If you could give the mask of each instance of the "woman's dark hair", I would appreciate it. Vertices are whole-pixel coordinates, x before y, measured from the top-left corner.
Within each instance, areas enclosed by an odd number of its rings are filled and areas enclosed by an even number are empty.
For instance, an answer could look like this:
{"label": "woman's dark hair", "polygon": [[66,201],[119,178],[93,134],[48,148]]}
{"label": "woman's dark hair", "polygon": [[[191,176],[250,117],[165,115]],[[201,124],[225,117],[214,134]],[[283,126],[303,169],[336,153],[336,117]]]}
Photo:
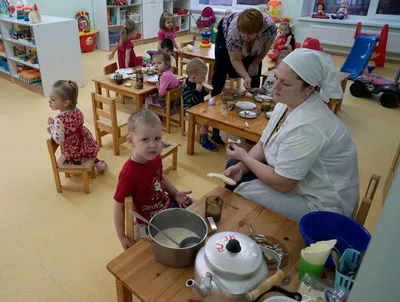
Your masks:
{"label": "woman's dark hair", "polygon": [[174,48],[173,41],[172,43],[171,39],[167,38],[162,40],[160,45],[161,49],[162,50],[168,52],[172,52]]}
{"label": "woman's dark hair", "polygon": [[165,27],[165,23],[167,19],[172,19],[173,17],[173,16],[170,12],[166,11],[162,13],[160,17],[159,24],[159,28],[165,30],[169,30]]}
{"label": "woman's dark hair", "polygon": [[242,33],[252,34],[257,33],[261,30],[264,23],[264,19],[263,15],[258,9],[250,8],[251,9],[246,9],[239,14],[237,21],[237,26],[238,30]]}
{"label": "woman's dark hair", "polygon": [[296,76],[301,82],[302,80],[302,86],[303,90],[306,88],[311,87],[309,86],[313,86],[312,85],[303,80],[296,72]]}

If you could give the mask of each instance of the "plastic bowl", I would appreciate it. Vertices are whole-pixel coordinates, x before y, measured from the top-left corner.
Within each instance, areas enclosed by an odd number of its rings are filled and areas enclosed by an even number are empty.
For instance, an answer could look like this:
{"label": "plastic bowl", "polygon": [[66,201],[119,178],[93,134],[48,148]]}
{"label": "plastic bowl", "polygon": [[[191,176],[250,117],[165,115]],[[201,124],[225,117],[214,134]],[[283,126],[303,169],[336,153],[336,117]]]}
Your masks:
{"label": "plastic bowl", "polygon": [[[347,248],[351,248],[361,252],[367,249],[371,236],[369,232],[361,225],[352,219],[337,213],[322,211],[315,211],[317,212],[312,212],[304,216],[301,220],[299,224],[300,233],[302,234],[306,246],[319,241],[326,240],[337,239],[336,247],[339,251],[341,255]],[[330,267],[334,267],[334,265],[330,256],[325,264]]]}

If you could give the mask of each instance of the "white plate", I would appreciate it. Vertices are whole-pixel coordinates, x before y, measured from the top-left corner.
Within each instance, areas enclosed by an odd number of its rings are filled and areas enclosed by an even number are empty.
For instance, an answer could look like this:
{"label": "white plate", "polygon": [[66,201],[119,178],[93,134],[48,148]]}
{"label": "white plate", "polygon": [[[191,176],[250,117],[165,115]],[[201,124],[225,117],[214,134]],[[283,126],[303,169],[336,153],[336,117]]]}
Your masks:
{"label": "white plate", "polygon": [[236,103],[236,106],[241,109],[247,110],[251,110],[255,108],[256,108],[256,104],[253,103],[248,101],[240,101]]}
{"label": "white plate", "polygon": [[272,115],[273,111],[268,111],[270,112],[266,112],[265,114],[268,119],[270,119]]}
{"label": "white plate", "polygon": [[237,114],[241,117],[249,119],[253,119],[257,117],[257,113],[252,111],[244,110],[242,111],[241,111]]}
{"label": "white plate", "polygon": [[[131,78],[132,76],[133,75],[125,74],[121,74],[123,75],[123,79],[125,80]],[[110,79],[114,80],[114,75],[115,77],[116,73],[111,74],[109,75]]]}
{"label": "white plate", "polygon": [[147,76],[145,80],[150,83],[157,83],[159,80],[157,75],[152,75],[154,76]]}
{"label": "white plate", "polygon": [[123,74],[133,74],[134,72],[132,68],[122,68],[115,71],[118,73]]}
{"label": "white plate", "polygon": [[272,97],[265,95],[260,94],[256,94],[254,97],[255,100],[259,102],[270,100],[272,100]]}

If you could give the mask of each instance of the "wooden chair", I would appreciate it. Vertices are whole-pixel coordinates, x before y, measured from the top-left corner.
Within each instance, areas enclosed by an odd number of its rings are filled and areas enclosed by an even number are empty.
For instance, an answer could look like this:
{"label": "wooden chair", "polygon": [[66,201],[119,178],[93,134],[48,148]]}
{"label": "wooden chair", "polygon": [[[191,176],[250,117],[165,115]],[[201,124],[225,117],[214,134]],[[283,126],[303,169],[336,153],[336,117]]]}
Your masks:
{"label": "wooden chair", "polygon": [[[187,64],[190,60],[183,58],[178,61],[180,62],[177,62],[178,66],[177,65],[179,71],[181,71],[181,75],[183,75],[183,69],[184,65],[188,65]],[[191,40],[193,41],[189,41],[180,43],[180,48],[183,48],[187,46],[187,45],[191,45],[193,46],[195,45],[195,41]]]}
{"label": "wooden chair", "polygon": [[[116,106],[116,99],[114,98],[112,99],[98,94],[92,93],[92,104],[94,121],[96,140],[99,146],[102,146],[102,137],[108,134],[111,134],[113,138],[113,143],[114,155],[120,155],[120,150],[119,145],[125,142],[127,134],[123,135],[121,133],[121,128],[127,126],[128,120],[130,115],[124,112],[117,111]],[[104,110],[104,105],[109,105],[109,111]]]}
{"label": "wooden chair", "polygon": [[380,176],[376,175],[372,175],[369,182],[364,198],[362,200],[356,216],[355,220],[363,226],[365,222],[373,200],[375,194],[380,180]]}
{"label": "wooden chair", "polygon": [[83,182],[84,186],[84,193],[90,193],[89,184],[89,172],[92,178],[96,177],[94,166],[95,158],[91,158],[85,161],[80,165],[76,165],[64,164],[65,159],[63,155],[56,159],[56,152],[59,146],[59,145],[51,139],[47,139],[47,145],[54,176],[56,187],[58,193],[62,193],[63,185],[62,187],[59,173],[65,173],[65,177],[70,177],[71,174],[76,175],[82,175]]}
{"label": "wooden chair", "polygon": [[170,166],[166,167],[164,165],[163,173],[165,174],[170,171],[173,170],[175,171],[177,168],[178,148],[179,146],[180,145],[173,142],[165,140],[163,140],[164,144],[164,147],[161,153],[161,158],[164,159],[171,155],[172,155],[172,163]]}
{"label": "wooden chair", "polygon": [[[117,63],[114,62],[114,63],[108,65],[103,68],[103,73],[104,75],[108,75],[114,73],[115,73],[118,68]],[[123,95],[119,96],[117,95],[119,94],[115,94],[118,99],[121,103],[125,104],[125,98]],[[110,92],[107,88],[106,90],[106,95],[109,99],[110,97]]]}
{"label": "wooden chair", "polygon": [[[182,114],[182,110],[181,110],[177,112],[171,112],[171,106],[172,102],[178,99],[180,100],[180,107],[182,108],[183,103],[182,98],[182,90],[183,88],[184,87],[180,86],[176,88],[168,91],[167,92],[165,99],[166,103],[166,108],[165,113],[162,108],[154,106],[151,106],[151,110],[158,115],[163,117],[163,120],[165,117],[165,126],[163,126],[163,130],[164,130],[168,133],[170,133],[171,123],[173,122],[180,126],[182,123],[183,118]],[[174,115],[178,113],[179,115],[179,121],[177,120],[172,119],[173,114]]]}
{"label": "wooden chair", "polygon": [[399,169],[400,165],[400,143],[396,152],[390,169],[384,186],[383,193],[383,201],[385,202],[387,195],[392,185],[393,181],[395,177],[396,171]]}

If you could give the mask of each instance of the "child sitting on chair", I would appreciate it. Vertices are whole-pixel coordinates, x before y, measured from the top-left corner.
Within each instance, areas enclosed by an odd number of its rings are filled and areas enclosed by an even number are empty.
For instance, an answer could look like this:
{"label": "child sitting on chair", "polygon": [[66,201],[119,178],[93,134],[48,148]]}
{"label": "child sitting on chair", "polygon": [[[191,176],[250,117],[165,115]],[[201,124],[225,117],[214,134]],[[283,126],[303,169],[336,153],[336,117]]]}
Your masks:
{"label": "child sitting on chair", "polygon": [[[158,51],[153,54],[153,61],[155,69],[155,72],[159,74],[159,80],[156,85],[159,93],[145,99],[145,108],[149,109],[152,106],[161,107],[165,112],[166,106],[165,97],[168,91],[176,88],[181,85],[181,81],[178,80],[176,75],[173,73],[171,63],[171,56],[167,53],[163,51]],[[180,104],[179,100],[173,100],[171,107],[171,112],[177,112]]]}
{"label": "child sitting on chair", "polygon": [[61,112],[54,118],[48,118],[48,131],[55,142],[61,146],[62,154],[65,159],[65,164],[80,165],[86,160],[92,157],[96,158],[95,163],[95,167],[99,173],[103,173],[106,167],[105,162],[98,159],[97,156],[99,151],[99,147],[89,130],[83,125],[84,121],[84,117],[81,111],[76,107],[79,89],[75,81],[59,80],[53,84],[50,94],[49,106],[53,110],[58,110]]}
{"label": "child sitting on chair", "polygon": [[173,68],[173,69],[177,68],[177,65],[175,57],[174,48],[172,41],[168,38],[162,40],[160,46],[162,51],[164,51],[170,55],[171,57],[171,65]]}
{"label": "child sitting on chair", "polygon": [[[157,213],[163,210],[173,207],[180,207],[185,208],[193,202],[187,195],[192,191],[179,191],[168,179],[163,173],[161,153],[163,146],[161,121],[157,115],[150,110],[146,109],[142,109],[132,114],[128,120],[128,133],[127,141],[133,149],[132,155],[124,165],[119,175],[117,188],[114,197],[114,221],[117,234],[123,248],[127,249],[133,244],[125,234],[124,203],[126,197],[132,196],[135,210],[144,217],[149,220]],[[139,225],[144,222],[138,221]]]}
{"label": "child sitting on chair", "polygon": [[[185,82],[182,95],[183,99],[184,109],[185,111],[190,108],[200,103],[204,102],[204,98],[209,92],[202,84],[205,80],[208,70],[207,66],[204,61],[198,58],[194,58],[187,64],[186,71],[188,76]],[[208,137],[208,125],[201,125],[200,130],[201,146],[206,149],[210,151],[216,151],[216,144],[220,146],[224,146],[225,144],[220,135],[219,129],[213,128],[212,136],[211,139],[214,143],[211,142]]]}

